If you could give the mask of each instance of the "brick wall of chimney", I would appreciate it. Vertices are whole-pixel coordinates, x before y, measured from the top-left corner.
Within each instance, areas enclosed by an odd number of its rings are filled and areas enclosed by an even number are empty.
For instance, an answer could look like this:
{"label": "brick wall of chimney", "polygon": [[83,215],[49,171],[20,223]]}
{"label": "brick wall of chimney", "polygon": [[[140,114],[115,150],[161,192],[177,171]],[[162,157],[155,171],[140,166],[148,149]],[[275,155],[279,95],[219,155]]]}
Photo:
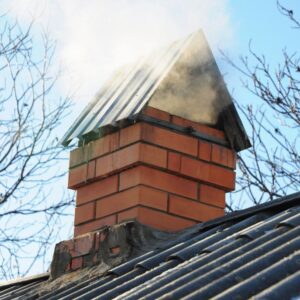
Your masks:
{"label": "brick wall of chimney", "polygon": [[[73,150],[70,155],[69,188],[77,191],[76,201],[74,237],[131,219],[136,219],[140,222],[158,229],[171,232],[181,230],[200,222],[206,221],[224,215],[225,201],[225,193],[234,190],[235,178],[236,155],[235,151],[226,147],[166,128],[143,122],[140,122],[105,136],[86,145]],[[225,140],[224,132],[207,126],[189,121],[149,107],[143,113],[155,119],[169,122],[184,127],[191,127],[201,133]]]}

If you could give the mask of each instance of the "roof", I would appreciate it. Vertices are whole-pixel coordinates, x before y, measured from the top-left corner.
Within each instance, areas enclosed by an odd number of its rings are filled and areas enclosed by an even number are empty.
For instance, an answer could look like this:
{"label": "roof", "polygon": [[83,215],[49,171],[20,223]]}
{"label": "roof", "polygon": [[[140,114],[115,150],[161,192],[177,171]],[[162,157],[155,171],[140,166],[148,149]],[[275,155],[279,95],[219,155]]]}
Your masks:
{"label": "roof", "polygon": [[78,117],[63,137],[61,143],[66,146],[74,139],[84,140],[91,134],[103,135],[108,128],[121,126],[125,120],[134,122],[142,112],[147,105],[193,121],[224,129],[233,148],[239,151],[249,147],[250,143],[244,129],[211,51],[202,32],[198,31],[174,43],[158,50],[134,64],[121,68],[106,83]]}
{"label": "roof", "polygon": [[[60,288],[53,288],[38,299],[180,299],[207,299],[213,297],[217,299],[247,299],[252,296],[256,299],[290,299],[300,296],[300,203],[300,192],[269,203],[234,213],[215,220],[199,224],[181,233],[175,238],[165,242],[160,248],[149,251],[102,274],[83,280],[74,281]],[[45,276],[27,281],[10,283],[0,287],[0,299],[37,299],[40,289],[50,284]]]}

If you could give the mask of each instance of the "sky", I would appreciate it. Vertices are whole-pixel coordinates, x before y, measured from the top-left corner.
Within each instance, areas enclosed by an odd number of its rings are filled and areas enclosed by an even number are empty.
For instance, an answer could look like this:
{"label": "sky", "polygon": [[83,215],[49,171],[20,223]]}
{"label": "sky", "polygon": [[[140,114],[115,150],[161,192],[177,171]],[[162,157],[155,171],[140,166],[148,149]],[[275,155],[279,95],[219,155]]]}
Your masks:
{"label": "sky", "polygon": [[[272,68],[280,61],[282,50],[286,46],[291,53],[299,49],[299,42],[296,31],[291,28],[291,23],[277,11],[276,0],[130,0],[0,0],[0,12],[6,12],[11,21],[17,18],[22,26],[27,26],[34,18],[33,31],[34,35],[38,37],[42,31],[46,32],[58,43],[53,67],[62,71],[56,90],[57,95],[62,96],[71,95],[74,104],[72,110],[65,123],[65,130],[68,127],[115,69],[175,40],[201,28],[206,36],[230,91],[235,98],[242,103],[254,101],[242,86],[239,74],[221,59],[220,49],[229,55],[234,61],[238,61],[240,56],[247,55],[250,39],[253,48],[258,53],[265,54]],[[300,17],[300,0],[281,0],[282,4],[293,9]],[[67,239],[70,231],[68,229],[62,239]],[[34,269],[32,273],[37,273],[41,270]],[[72,226],[71,218],[68,226]],[[67,184],[65,179],[61,184]]]}
{"label": "sky", "polygon": [[[220,54],[219,49],[229,54],[231,58],[236,59],[247,52],[250,38],[254,48],[259,52],[266,54],[271,61],[277,61],[283,47],[288,44],[291,49],[297,49],[297,39],[293,37],[293,31],[288,29],[290,25],[286,19],[278,12],[275,0],[183,0],[88,0],[1,0],[0,5],[1,11],[7,11],[12,18],[16,18],[24,25],[34,19],[34,30],[37,34],[42,30],[50,35],[57,43],[57,48],[55,60],[55,66],[63,72],[58,84],[58,92],[64,94],[71,95],[75,103],[70,121],[79,113],[115,69],[175,40],[201,28],[204,32],[228,84],[230,90],[236,90],[239,84],[234,72],[228,65],[223,63]],[[300,6],[299,0],[285,0],[281,3],[296,9]]]}

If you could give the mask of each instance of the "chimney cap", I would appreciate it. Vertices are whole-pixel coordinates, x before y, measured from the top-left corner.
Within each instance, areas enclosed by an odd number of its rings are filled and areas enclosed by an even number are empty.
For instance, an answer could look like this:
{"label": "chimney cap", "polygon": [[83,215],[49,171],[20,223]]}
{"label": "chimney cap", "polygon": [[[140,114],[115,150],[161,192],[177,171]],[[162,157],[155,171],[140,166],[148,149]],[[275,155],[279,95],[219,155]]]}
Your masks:
{"label": "chimney cap", "polygon": [[173,115],[179,116],[189,120],[205,124],[224,130],[231,147],[238,151],[251,147],[250,143],[238,114],[210,49],[202,31],[197,31],[182,39],[174,42],[170,45],[155,52],[131,66],[119,69],[102,88],[75,121],[62,138],[61,143],[66,146],[75,138],[84,141],[86,136],[98,136],[110,131],[112,127],[121,127],[129,121],[135,121],[145,108],[149,106],[165,111]]}

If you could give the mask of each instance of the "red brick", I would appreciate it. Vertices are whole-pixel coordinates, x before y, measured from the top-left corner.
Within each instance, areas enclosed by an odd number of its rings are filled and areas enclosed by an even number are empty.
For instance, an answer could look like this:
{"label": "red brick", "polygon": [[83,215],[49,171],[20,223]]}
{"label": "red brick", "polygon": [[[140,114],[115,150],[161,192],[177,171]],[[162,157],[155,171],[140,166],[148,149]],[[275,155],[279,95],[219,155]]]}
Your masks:
{"label": "red brick", "polygon": [[96,162],[97,161],[93,160],[89,162],[88,161],[87,174],[87,180],[91,180],[95,178]]}
{"label": "red brick", "polygon": [[167,210],[168,193],[161,191],[148,187],[143,186],[139,186],[139,195],[140,199],[139,203],[143,205],[161,210]]}
{"label": "red brick", "polygon": [[180,197],[172,195],[170,195],[169,209],[170,213],[171,213],[184,217],[198,221],[204,222],[224,215],[224,209],[214,207],[203,204],[195,201]]}
{"label": "red brick", "polygon": [[90,220],[94,219],[94,209],[95,203],[92,202],[90,203],[79,206],[75,208],[75,222],[74,220],[75,225],[86,222]]}
{"label": "red brick", "polygon": [[230,190],[234,190],[235,180],[235,173],[228,169],[208,163],[200,161],[187,157],[183,156],[181,159],[181,173],[207,183],[211,183],[218,186],[222,187],[228,191]]}
{"label": "red brick", "polygon": [[168,155],[168,169],[173,171],[178,172],[180,171],[181,159],[181,158],[180,154],[172,152],[169,152]]}
{"label": "red brick", "polygon": [[79,165],[85,162],[88,158],[88,152],[87,152],[85,147],[80,147],[76,149],[75,149],[70,152],[69,167],[71,168],[75,166]]}
{"label": "red brick", "polygon": [[95,233],[95,251],[98,251],[101,245],[101,241],[102,242],[104,241],[106,237],[106,233],[102,231],[98,231],[96,232]]}
{"label": "red brick", "polygon": [[166,148],[173,149],[177,151],[195,156],[197,156],[198,146],[197,139],[186,135],[177,133],[173,131],[155,126],[145,123],[138,123],[121,130],[120,137],[120,147],[122,147],[137,141],[143,140],[155,145],[161,146]]}
{"label": "red brick", "polygon": [[199,132],[225,140],[225,134],[224,132],[214,128],[210,127],[206,125],[202,124],[192,121],[176,116],[172,116],[172,123],[180,126],[187,127],[191,127],[195,130]]}
{"label": "red brick", "polygon": [[212,148],[211,143],[205,142],[199,140],[199,150],[198,157],[201,159],[206,161],[210,161],[211,159],[211,150]]}
{"label": "red brick", "polygon": [[117,223],[121,223],[123,221],[135,219],[139,216],[139,211],[140,207],[136,207],[138,206],[131,208],[127,210],[121,212],[117,214]]}
{"label": "red brick", "polygon": [[83,234],[98,230],[106,226],[112,226],[116,224],[116,215],[111,215],[111,216],[96,220],[81,225],[75,226],[74,231],[74,235],[75,237]]}
{"label": "red brick", "polygon": [[71,264],[71,260],[67,265],[66,269],[65,267],[65,272],[67,273],[72,271]]}
{"label": "red brick", "polygon": [[75,257],[77,258],[73,258],[71,264],[71,268],[73,271],[78,269],[82,268],[83,264],[83,257]]}
{"label": "red brick", "polygon": [[212,153],[211,160],[212,162],[226,166],[228,165],[228,151],[230,151],[226,148],[215,144],[212,144]]}
{"label": "red brick", "polygon": [[143,123],[142,138],[143,140],[153,144],[157,145],[191,155],[197,156],[198,150],[198,143],[197,139],[186,135],[180,134],[170,130],[150,125],[145,123],[144,125]]}
{"label": "red brick", "polygon": [[106,175],[119,171],[122,169],[127,168],[139,162],[142,162],[165,168],[167,163],[167,154],[166,150],[160,148],[145,144],[140,143],[136,143],[120,150],[97,159],[96,164],[96,177],[100,177]]}
{"label": "red brick", "polygon": [[197,199],[197,183],[193,181],[174,175],[158,170],[154,169],[144,166],[139,166],[125,171],[120,174],[120,191],[130,187],[140,184],[142,184],[174,193],[180,195],[195,199]]}
{"label": "red brick", "polygon": [[96,208],[96,218],[100,218],[105,216],[110,215],[115,213],[137,205],[139,200],[139,196],[138,191],[137,189],[131,189],[111,196],[109,196],[97,201]]}
{"label": "red brick", "polygon": [[149,145],[145,144],[140,144],[139,148],[140,148],[139,152],[140,160],[141,161],[146,163],[164,168],[168,167],[167,166],[167,151],[163,149]]}
{"label": "red brick", "polygon": [[85,186],[78,189],[77,193],[77,197],[76,204],[79,205],[86,203],[93,200],[98,199],[102,197],[113,193],[118,191],[118,176],[113,176],[106,178],[91,184]]}
{"label": "red brick", "polygon": [[119,133],[120,135],[119,131],[114,133],[113,133],[109,135],[110,139],[110,152],[112,152],[118,149],[119,147]]}
{"label": "red brick", "polygon": [[225,191],[217,188],[202,184],[201,184],[199,188],[199,200],[202,202],[221,207],[221,208],[225,208]]}
{"label": "red brick", "polygon": [[135,206],[139,205],[143,205],[155,208],[162,210],[167,210],[167,193],[146,187],[142,186],[138,186],[133,188],[132,188],[114,195],[107,197],[97,201],[96,210],[96,218],[100,218]]}
{"label": "red brick", "polygon": [[94,234],[90,233],[75,239],[74,240],[74,248],[73,252],[75,254],[71,256],[73,257],[82,256],[87,254],[91,252],[93,248],[94,244]]}
{"label": "red brick", "polygon": [[134,144],[118,151],[110,155],[111,159],[110,165],[111,171],[122,169],[122,168],[130,166],[132,164],[136,163],[139,159],[139,146],[138,144]]}
{"label": "red brick", "polygon": [[106,176],[110,174],[114,170],[113,165],[113,154],[108,154],[108,155],[101,157],[96,160],[96,167],[95,176],[96,178]]}
{"label": "red brick", "polygon": [[152,107],[148,106],[143,112],[143,114],[147,115],[154,118],[165,121],[170,122],[171,117],[170,114],[164,111],[156,109]]}
{"label": "red brick", "polygon": [[128,145],[137,141],[141,140],[142,127],[142,123],[137,123],[121,130],[120,133],[120,147],[122,147]]}
{"label": "red brick", "polygon": [[[173,115],[172,118],[172,120],[171,120],[173,124],[185,127],[187,126],[185,121],[187,120],[180,117]],[[189,124],[188,126],[190,126]]]}
{"label": "red brick", "polygon": [[234,169],[236,169],[236,156],[237,156],[234,150],[230,150],[228,156],[228,167]]}
{"label": "red brick", "polygon": [[107,135],[103,137],[90,143],[91,145],[91,154],[90,158],[92,159],[103,155],[110,152],[110,135]]}
{"label": "red brick", "polygon": [[114,247],[110,248],[110,250],[111,254],[115,255],[119,255],[121,250],[121,247],[119,246]]}
{"label": "red brick", "polygon": [[69,170],[68,187],[70,189],[75,189],[76,187],[81,185],[85,183],[87,179],[87,165],[85,164]]}
{"label": "red brick", "polygon": [[134,144],[118,151],[107,155],[97,159],[96,164],[96,177],[98,177],[112,173],[113,171],[117,171],[123,168],[128,167],[133,164],[139,161],[139,146],[138,144]]}
{"label": "red brick", "polygon": [[194,225],[196,222],[179,217],[170,215],[163,212],[153,210],[149,208],[143,207],[135,207],[123,212],[118,214],[118,222],[131,219],[136,219],[143,224],[147,225],[160,230],[174,232],[179,231]]}
{"label": "red brick", "polygon": [[209,176],[209,182],[210,182],[225,188],[227,192],[228,191],[233,191],[235,188],[235,172],[227,169],[227,170],[223,168],[216,166],[211,166],[211,172]]}

